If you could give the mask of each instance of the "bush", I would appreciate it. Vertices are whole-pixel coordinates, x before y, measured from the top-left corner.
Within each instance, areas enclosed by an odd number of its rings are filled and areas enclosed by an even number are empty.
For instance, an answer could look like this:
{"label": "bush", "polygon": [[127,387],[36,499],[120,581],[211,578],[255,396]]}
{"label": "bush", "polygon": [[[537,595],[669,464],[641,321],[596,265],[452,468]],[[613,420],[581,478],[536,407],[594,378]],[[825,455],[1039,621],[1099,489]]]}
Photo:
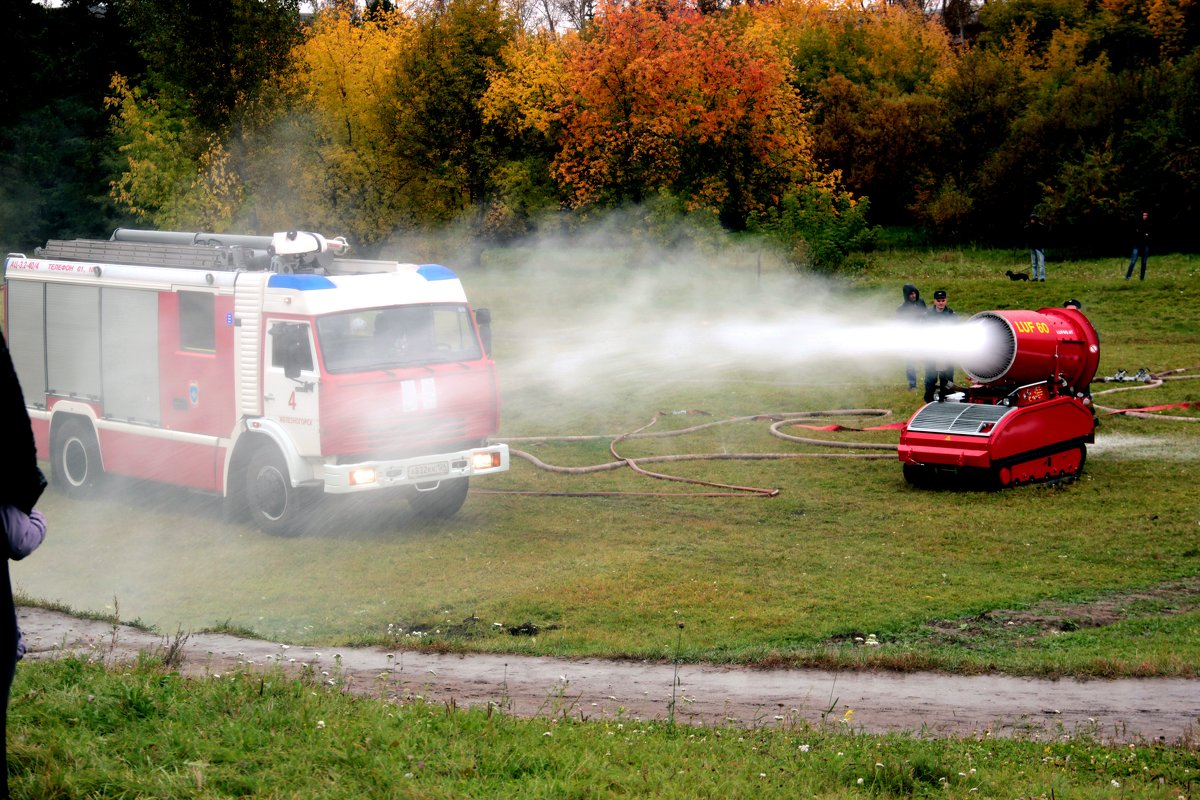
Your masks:
{"label": "bush", "polygon": [[764,219],[755,221],[752,228],[760,231],[784,245],[791,263],[817,272],[832,273],[846,268],[850,255],[872,250],[879,230],[868,223],[869,199],[857,199],[841,188],[818,184],[810,184],[785,195],[777,208],[769,210]]}

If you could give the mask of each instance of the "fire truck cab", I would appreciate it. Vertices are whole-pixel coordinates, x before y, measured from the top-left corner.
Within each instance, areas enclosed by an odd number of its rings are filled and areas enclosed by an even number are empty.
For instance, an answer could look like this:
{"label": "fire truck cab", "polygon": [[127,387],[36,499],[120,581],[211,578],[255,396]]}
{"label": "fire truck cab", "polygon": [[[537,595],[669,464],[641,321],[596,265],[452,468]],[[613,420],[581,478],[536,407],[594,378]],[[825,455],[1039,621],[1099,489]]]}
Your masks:
{"label": "fire truck cab", "polygon": [[470,477],[504,471],[510,466],[507,445],[488,443],[499,425],[499,395],[487,309],[471,310],[459,278],[446,266],[348,258],[345,240],[296,231],[264,236],[118,229],[109,240],[52,240],[29,257],[11,253],[5,261],[6,335],[33,425],[40,458],[50,461],[53,481],[67,492],[86,493],[107,473],[164,482],[224,496],[268,533],[298,533],[320,495],[392,490],[422,516],[451,516],[463,505]]}

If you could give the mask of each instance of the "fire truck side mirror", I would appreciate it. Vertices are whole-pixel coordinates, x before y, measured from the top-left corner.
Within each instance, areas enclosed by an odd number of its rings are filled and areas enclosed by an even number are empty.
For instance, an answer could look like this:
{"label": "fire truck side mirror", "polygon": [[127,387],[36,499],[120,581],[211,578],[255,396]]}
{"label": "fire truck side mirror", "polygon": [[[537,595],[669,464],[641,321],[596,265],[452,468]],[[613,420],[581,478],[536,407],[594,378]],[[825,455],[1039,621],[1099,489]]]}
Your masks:
{"label": "fire truck side mirror", "polygon": [[277,323],[271,327],[273,358],[273,362],[283,367],[285,378],[298,379],[303,369],[312,369],[312,362],[308,339],[308,326],[304,324]]}
{"label": "fire truck side mirror", "polygon": [[489,309],[485,308],[475,309],[475,317],[479,330],[485,353],[490,357],[492,353],[492,341],[491,314]]}

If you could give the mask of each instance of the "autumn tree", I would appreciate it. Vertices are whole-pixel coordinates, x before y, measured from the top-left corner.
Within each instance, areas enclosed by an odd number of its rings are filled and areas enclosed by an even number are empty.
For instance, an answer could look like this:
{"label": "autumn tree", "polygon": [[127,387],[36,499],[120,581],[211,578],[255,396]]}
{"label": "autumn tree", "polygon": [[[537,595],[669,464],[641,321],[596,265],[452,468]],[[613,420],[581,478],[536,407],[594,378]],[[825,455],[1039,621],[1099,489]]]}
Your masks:
{"label": "autumn tree", "polygon": [[563,129],[558,99],[565,96],[566,59],[578,35],[574,30],[559,35],[543,30],[521,33],[501,51],[500,62],[490,75],[489,86],[479,104],[484,122],[500,131],[509,145],[509,155],[496,164],[491,197],[484,222],[486,230],[508,235],[525,233],[544,215],[564,203],[567,197],[552,180],[552,165]]}
{"label": "autumn tree", "polygon": [[762,10],[763,25],[794,65],[794,83],[811,106],[816,158],[842,171],[847,187],[859,195],[870,196],[878,219],[893,223],[909,221],[913,186],[929,180],[932,157],[941,146],[946,111],[931,91],[936,76],[954,61],[949,39],[942,25],[919,12],[896,5],[863,7],[804,0],[783,0]]}
{"label": "autumn tree", "polygon": [[589,36],[577,39],[566,59],[563,90],[553,101],[562,130],[553,172],[576,206],[641,201],[648,193],[664,187],[685,199],[689,206],[715,212],[729,228],[743,228],[750,216],[777,202],[789,188],[813,179],[817,172],[800,97],[788,82],[788,64],[767,41],[744,36],[750,16],[744,11],[710,17],[682,10],[664,16],[637,7],[609,8],[596,22]]}

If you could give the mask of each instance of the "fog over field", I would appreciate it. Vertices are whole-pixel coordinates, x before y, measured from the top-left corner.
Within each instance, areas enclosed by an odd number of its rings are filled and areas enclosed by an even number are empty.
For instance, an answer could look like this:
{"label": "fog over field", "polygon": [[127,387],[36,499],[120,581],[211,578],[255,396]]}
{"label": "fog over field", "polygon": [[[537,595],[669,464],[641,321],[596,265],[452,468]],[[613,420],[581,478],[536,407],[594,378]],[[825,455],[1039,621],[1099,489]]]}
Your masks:
{"label": "fog over field", "polygon": [[[901,290],[875,293],[847,288],[846,282],[802,274],[768,255],[689,241],[670,250],[622,238],[621,225],[610,220],[592,232],[528,243],[502,254],[487,254],[483,265],[457,267],[473,305],[493,309],[495,352],[504,405],[501,436],[518,423],[522,434],[571,432],[584,416],[594,414],[597,425],[641,423],[665,402],[705,404],[720,385],[737,388],[734,413],[797,410],[803,396],[785,392],[788,408],[765,407],[759,387],[902,384],[904,360],[958,359],[988,345],[963,315],[956,326],[903,323],[895,317]],[[366,598],[351,586],[390,585],[389,573],[411,570],[405,551],[409,539],[425,532],[345,515],[346,504],[330,504],[324,534],[290,541],[267,536],[240,520],[225,517],[220,499],[151,484],[116,481],[100,499],[75,501],[52,489],[43,501],[51,525],[47,544],[13,571],[18,590],[89,611],[112,611],[168,629],[229,621],[282,636],[302,637],[311,631],[353,627],[355,614],[379,615],[391,596],[421,591],[412,583]],[[469,517],[470,505],[454,525],[486,532],[488,520]],[[315,619],[307,598],[328,597]],[[895,410],[901,420],[919,403],[910,395],[910,407]],[[441,531],[449,546],[457,547],[454,532]],[[385,255],[411,261],[431,260],[396,253]]]}

